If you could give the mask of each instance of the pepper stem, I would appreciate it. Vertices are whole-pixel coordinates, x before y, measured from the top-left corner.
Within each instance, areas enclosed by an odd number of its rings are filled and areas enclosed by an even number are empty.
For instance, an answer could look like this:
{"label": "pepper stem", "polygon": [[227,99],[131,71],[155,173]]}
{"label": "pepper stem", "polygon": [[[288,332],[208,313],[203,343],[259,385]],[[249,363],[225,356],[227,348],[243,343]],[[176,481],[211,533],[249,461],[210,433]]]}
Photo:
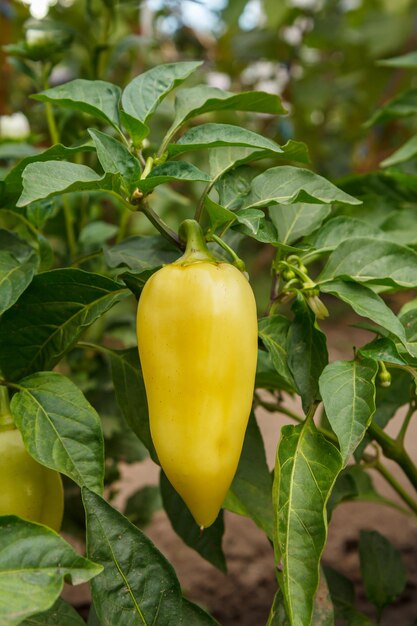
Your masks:
{"label": "pepper stem", "polygon": [[186,243],[186,248],[184,254],[174,263],[181,265],[186,265],[192,263],[204,261],[214,263],[218,263],[218,261],[208,249],[201,227],[197,221],[192,219],[186,219],[181,224],[179,228],[179,238]]}
{"label": "pepper stem", "polygon": [[0,385],[0,431],[4,430],[8,430],[14,428],[14,421],[10,411],[9,396],[7,387]]}

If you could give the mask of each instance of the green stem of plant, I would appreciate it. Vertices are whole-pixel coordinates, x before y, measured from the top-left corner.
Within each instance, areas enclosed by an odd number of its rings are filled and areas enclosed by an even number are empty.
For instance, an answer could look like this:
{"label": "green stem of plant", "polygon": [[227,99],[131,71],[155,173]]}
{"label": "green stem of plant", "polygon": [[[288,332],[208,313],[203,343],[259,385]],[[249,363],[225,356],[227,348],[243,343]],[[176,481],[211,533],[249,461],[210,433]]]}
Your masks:
{"label": "green stem of plant", "polygon": [[0,388],[0,431],[9,429],[14,426],[14,421],[10,411],[9,396],[8,390],[6,386],[1,385]]}
{"label": "green stem of plant", "polygon": [[[71,209],[68,202],[68,198],[64,197],[63,202],[64,217],[67,237],[68,246],[71,258],[75,258],[77,249]],[[51,102],[50,104],[48,101],[45,105],[46,116],[48,128],[51,140],[53,144],[58,144],[60,141],[60,135],[56,123]],[[44,66],[44,89],[49,89],[49,71],[48,66]]]}
{"label": "green stem of plant", "polygon": [[163,236],[169,241],[175,245],[182,250],[184,249],[184,244],[180,240],[176,232],[168,227],[166,223],[161,220],[159,216],[144,202],[140,209],[140,210],[148,219]]}
{"label": "green stem of plant", "polygon": [[377,459],[372,466],[391,486],[412,511],[417,515],[417,503],[407,492],[388,469]]}
{"label": "green stem of plant", "polygon": [[127,229],[131,216],[131,211],[127,209],[125,209],[122,213],[120,220],[119,226],[119,230],[116,239],[116,243],[119,243],[125,238]]}
{"label": "green stem of plant", "polygon": [[72,262],[71,267],[77,267],[89,261],[102,255],[102,250],[98,250],[98,251],[83,255],[77,258]]}
{"label": "green stem of plant", "polygon": [[375,441],[379,444],[383,451],[385,456],[390,459],[395,461],[401,468],[413,486],[417,491],[417,469],[400,441],[399,443],[386,434],[378,425],[373,422],[372,421],[367,431]]}
{"label": "green stem of plant", "polygon": [[207,196],[213,187],[215,183],[215,180],[212,180],[206,187],[199,200],[195,213],[194,219],[199,222],[200,222],[203,214],[204,204],[205,197]]}
{"label": "green stem of plant", "polygon": [[148,176],[152,169],[154,162],[154,161],[153,157],[149,156],[146,160],[144,169],[140,177],[141,180],[145,179]]}
{"label": "green stem of plant", "polygon": [[236,253],[226,242],[215,234],[211,234],[210,239],[216,242],[222,248],[229,253],[233,260],[233,265],[235,265],[240,271],[245,272],[246,270],[245,263]]}
{"label": "green stem of plant", "polygon": [[413,416],[416,410],[416,404],[411,400],[408,410],[396,439],[396,443],[403,446],[407,430]]}

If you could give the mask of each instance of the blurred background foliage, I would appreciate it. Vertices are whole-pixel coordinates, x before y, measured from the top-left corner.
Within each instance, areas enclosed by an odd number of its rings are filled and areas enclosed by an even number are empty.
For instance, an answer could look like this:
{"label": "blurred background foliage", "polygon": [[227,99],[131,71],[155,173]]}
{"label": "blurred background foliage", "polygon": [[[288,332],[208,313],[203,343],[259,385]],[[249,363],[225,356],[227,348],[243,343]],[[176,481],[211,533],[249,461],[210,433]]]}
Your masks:
{"label": "blurred background foliage", "polygon": [[[25,4],[8,0],[0,0],[0,36],[2,45],[13,44],[8,62],[4,51],[1,60],[0,115],[22,110],[28,115],[33,132],[44,138],[47,134],[41,105],[28,101],[28,94],[45,86],[45,78],[50,73],[49,83],[53,85],[78,77],[102,79],[125,85],[135,75],[159,63],[178,60],[203,59],[206,63],[202,71],[208,84],[231,90],[260,89],[280,94],[287,106],[288,116],[277,119],[264,116],[250,122],[256,129],[281,142],[291,138],[305,141],[309,147],[313,170],[333,178],[352,172],[365,172],[373,169],[413,131],[410,125],[396,122],[367,129],[364,124],[378,106],[415,83],[414,75],[400,68],[389,68],[379,65],[377,61],[415,50],[417,30],[417,0],[189,0],[150,0],[146,2],[102,0],[25,0]],[[63,141],[75,139],[73,113],[60,120]],[[44,56],[36,53],[36,32],[40,29],[50,34],[50,45]],[[169,100],[166,105],[167,119],[157,118],[155,126],[169,124]],[[215,119],[231,122],[230,115],[217,115]]]}

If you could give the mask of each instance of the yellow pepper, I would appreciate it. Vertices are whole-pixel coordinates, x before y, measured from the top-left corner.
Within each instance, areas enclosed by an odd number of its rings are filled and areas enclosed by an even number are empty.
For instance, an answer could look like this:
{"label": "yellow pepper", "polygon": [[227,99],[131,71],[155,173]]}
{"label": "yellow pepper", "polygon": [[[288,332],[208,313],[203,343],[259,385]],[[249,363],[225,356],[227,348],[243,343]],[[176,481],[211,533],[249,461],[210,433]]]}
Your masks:
{"label": "yellow pepper", "polygon": [[254,295],[245,276],[232,265],[216,260],[207,249],[199,225],[192,220],[185,220],[180,230],[187,242],[186,251],[180,259],[156,272],[147,282],[140,297],[137,318],[138,345],[148,402],[151,434],[161,465],[168,479],[183,499],[200,527],[209,527],[215,520],[237,469],[252,401],[257,355],[257,319]]}

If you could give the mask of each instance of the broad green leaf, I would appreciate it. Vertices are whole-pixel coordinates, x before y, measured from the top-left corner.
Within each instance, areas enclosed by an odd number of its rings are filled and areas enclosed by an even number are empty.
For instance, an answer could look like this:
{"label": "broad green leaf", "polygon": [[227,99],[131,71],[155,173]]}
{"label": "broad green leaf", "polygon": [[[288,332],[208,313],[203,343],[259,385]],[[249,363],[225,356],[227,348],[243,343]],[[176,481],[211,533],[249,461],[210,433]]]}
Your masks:
{"label": "broad green leaf", "polygon": [[182,607],[182,624],[189,626],[221,626],[212,616],[205,612],[202,608],[195,604],[190,602],[185,598],[183,598]]}
{"label": "broad green leaf", "polygon": [[282,390],[287,391],[290,393],[294,393],[293,383],[290,387],[286,382],[277,372],[273,364],[270,353],[263,350],[258,350],[258,356],[256,376],[255,384],[255,388],[264,388],[272,391],[277,390]]}
{"label": "broad green leaf", "polygon": [[102,492],[104,473],[104,446],[100,420],[97,413],[74,383],[63,375],[55,372],[39,372],[25,378],[19,382],[19,390],[13,397],[11,403],[11,412],[22,435],[26,448],[37,461],[70,477],[80,486],[87,486],[96,491]]}
{"label": "broad green leaf", "polygon": [[26,213],[27,217],[31,223],[35,225],[37,228],[42,229],[48,220],[55,216],[59,210],[59,206],[54,200],[48,199],[46,200],[41,200],[32,203],[26,207]]}
{"label": "broad green leaf", "polygon": [[273,315],[259,320],[259,336],[271,356],[272,362],[277,372],[292,389],[294,386],[294,381],[287,364],[287,338],[290,325],[289,319],[281,315]]}
{"label": "broad green leaf", "polygon": [[260,529],[264,531],[268,538],[272,540],[274,519],[272,503],[272,478],[266,460],[264,444],[255,416],[251,414],[237,471],[224,503],[225,508],[235,513],[251,518]]}
{"label": "broad green leaf", "polygon": [[231,210],[234,210],[242,207],[244,199],[250,191],[251,181],[253,178],[255,173],[252,168],[243,166],[226,172],[216,183],[215,187],[219,195],[219,202],[222,206]]}
{"label": "broad green leaf", "polygon": [[395,502],[379,494],[375,489],[371,476],[358,463],[347,467],[339,474],[327,504],[327,510],[330,517],[335,507],[340,504],[347,501],[366,502],[371,502],[391,507],[409,515],[409,511],[403,508]]}
{"label": "broad green leaf", "polygon": [[353,583],[339,572],[330,567],[325,564],[324,571],[335,611],[335,619],[341,620],[349,626],[377,626],[367,616],[359,612],[354,606],[355,600],[355,592]]}
{"label": "broad green leaf", "polygon": [[106,354],[110,362],[113,381],[117,400],[124,417],[131,428],[146,447],[154,460],[157,461],[157,455],[153,445],[150,431],[148,409],[146,394],[137,348],[117,351],[113,350],[106,350]]}
{"label": "broad green leaf", "polygon": [[359,353],[366,358],[370,358],[378,362],[378,360],[403,366],[406,362],[399,352],[397,346],[393,341],[386,337],[380,337],[360,348]]}
{"label": "broad green leaf", "polygon": [[204,199],[204,208],[208,215],[210,222],[211,227],[214,231],[223,226],[230,223],[234,222],[237,218],[236,214],[228,209],[227,209],[211,199],[208,195]]}
{"label": "broad green leaf", "polygon": [[22,622],[21,626],[85,626],[85,623],[77,611],[69,604],[58,598],[54,605],[47,611],[37,614],[29,618]]}
{"label": "broad green leaf", "polygon": [[325,282],[321,287],[321,291],[332,294],[352,307],[353,310],[359,315],[370,319],[384,328],[397,337],[400,341],[405,343],[407,339],[403,325],[380,296],[364,285],[358,283],[339,280]]}
{"label": "broad green leaf", "polygon": [[304,163],[308,163],[309,159],[307,147],[304,143],[290,140],[281,147],[283,153],[279,154],[274,151],[258,149],[231,146],[211,149],[209,155],[209,160],[210,174],[211,178],[216,180],[229,170],[245,163],[267,158],[272,158],[281,160],[296,161]]}
{"label": "broad green leaf", "polygon": [[243,111],[247,111],[276,114],[282,114],[286,112],[282,105],[280,98],[276,95],[264,92],[254,91],[235,93],[228,92],[218,88],[203,85],[181,90],[176,94],[175,113],[175,119],[167,136],[172,136],[181,125],[187,120],[207,112],[222,110]]}
{"label": "broad green leaf", "polygon": [[327,418],[338,439],[342,457],[345,464],[363,438],[375,412],[375,377],[378,371],[378,366],[376,362],[370,359],[364,359],[360,361],[337,361],[330,364],[323,371],[319,383]]}
{"label": "broad green leaf", "polygon": [[378,228],[364,221],[353,217],[343,216],[337,216],[327,221],[309,240],[309,241],[316,249],[330,251],[346,240],[356,237],[364,237],[383,238],[383,232]]}
{"label": "broad green leaf", "polygon": [[186,152],[203,148],[204,149],[230,145],[262,149],[270,151],[272,153],[282,153],[283,149],[273,141],[254,132],[241,127],[229,124],[206,123],[193,127],[181,136],[176,143],[169,145],[168,150],[171,154],[180,154]]}
{"label": "broad green leaf", "polygon": [[295,382],[296,387],[302,399],[303,408],[306,413],[314,402],[320,399],[318,382],[321,374],[328,361],[328,356],[326,342],[326,337],[318,327],[314,315],[302,298],[298,298],[293,305],[294,317],[287,336],[287,364]]}
{"label": "broad green leaf", "polygon": [[414,249],[417,242],[417,224],[415,206],[400,209],[396,207],[388,217],[382,222],[380,226],[383,232],[383,237],[390,240],[403,245],[408,245]]}
{"label": "broad green leaf", "polygon": [[106,241],[107,241],[116,235],[119,229],[117,225],[100,220],[88,222],[81,230],[79,236],[79,242],[82,247],[91,249],[92,248],[102,248]]}
{"label": "broad green leaf", "polygon": [[128,191],[132,191],[139,180],[141,168],[139,162],[126,147],[119,141],[108,135],[97,130],[89,129],[88,131],[94,142],[97,152],[98,159],[105,173],[121,174],[126,182],[126,187]]}
{"label": "broad green leaf", "polygon": [[386,158],[380,163],[381,167],[388,167],[397,165],[408,161],[412,159],[417,156],[417,135],[414,135],[396,151]]}
{"label": "broad green leaf", "polygon": [[36,162],[41,162],[50,161],[56,159],[69,159],[75,154],[81,152],[88,152],[94,150],[93,146],[85,143],[68,147],[61,144],[57,144],[40,153],[22,160],[9,172],[4,181],[4,193],[0,191],[0,197],[6,205],[17,201],[22,192],[23,185],[22,180],[22,175],[27,165]]}
{"label": "broad green leaf", "polygon": [[16,142],[6,142],[0,144],[0,160],[20,160],[29,157],[31,157],[39,153],[39,148],[23,142],[16,143]]}
{"label": "broad green leaf", "polygon": [[226,573],[227,569],[226,562],[222,547],[222,543],[224,531],[224,526],[223,511],[220,512],[215,522],[202,532],[181,498],[173,488],[163,472],[161,470],[160,477],[160,486],[164,507],[173,528],[184,543],[199,553],[205,559],[221,571]]}
{"label": "broad green leaf", "polygon": [[88,114],[115,127],[119,126],[119,103],[121,95],[121,89],[116,85],[105,81],[97,80],[76,79],[61,85],[48,89],[38,94],[31,96],[37,100],[50,103],[80,111]]}
{"label": "broad green leaf", "polygon": [[278,166],[261,173],[252,180],[250,192],[243,202],[242,208],[265,206],[276,204],[291,204],[299,202],[326,204],[337,202],[355,205],[362,202],[347,194],[322,177],[308,170],[291,166]]}
{"label": "broad green leaf", "polygon": [[78,555],[68,543],[53,531],[41,525],[29,523],[15,516],[0,516],[0,624],[10,626],[18,626],[24,619],[49,609],[55,603],[64,586],[64,579],[76,585],[86,582],[101,573],[103,567]]}
{"label": "broad green leaf", "polygon": [[38,256],[33,248],[21,240],[11,232],[0,229],[0,316],[15,303],[22,293],[30,283],[37,269],[39,262]]}
{"label": "broad green leaf", "polygon": [[181,624],[182,602],[180,586],[172,566],[145,535],[99,496],[84,488],[83,494],[87,523],[87,553],[90,558],[104,566],[104,572],[91,583],[94,604],[101,626],[114,626],[120,622],[120,616],[123,615],[123,626],[136,626],[140,624]]}
{"label": "broad green leaf", "polygon": [[360,565],[362,577],[366,594],[368,598],[377,608],[380,613],[384,607],[390,604],[404,591],[406,583],[406,571],[399,551],[382,535],[376,531],[370,531],[360,530],[359,547]]}
{"label": "broad green leaf", "polygon": [[79,164],[55,161],[47,161],[29,164],[25,169],[22,175],[23,191],[16,205],[22,207],[32,202],[58,195],[75,191],[79,191],[107,189],[117,188],[118,176],[113,174],[107,173],[102,177],[89,167]]}
{"label": "broad green leaf", "polygon": [[[174,88],[180,84],[202,64],[201,60],[196,62],[184,62],[164,64],[156,66],[134,78],[127,86],[124,90],[122,96],[122,104],[124,112],[130,117],[129,126],[135,127],[136,119],[144,125],[153,114],[159,104]],[[140,127],[137,132],[140,132]],[[146,136],[147,133],[141,136]]]}
{"label": "broad green leaf", "polygon": [[331,211],[331,207],[327,205],[302,203],[297,203],[290,205],[282,205],[272,206],[269,210],[269,214],[272,222],[276,227],[280,241],[287,244],[291,244],[300,238],[308,235],[318,228]]}
{"label": "broad green leaf", "polygon": [[150,523],[155,512],[159,511],[163,505],[159,487],[155,485],[146,485],[129,497],[126,503],[124,514],[135,526],[142,528]]}
{"label": "broad green leaf", "polygon": [[390,241],[378,240],[368,237],[360,237],[341,243],[330,256],[317,281],[324,282],[340,277],[347,277],[359,282],[371,282],[383,285],[410,288],[417,286],[417,252],[409,248]]}
{"label": "broad green leaf", "polygon": [[250,233],[256,237],[260,229],[262,223],[265,219],[264,212],[260,210],[256,209],[239,209],[235,212],[236,220],[236,224],[244,228],[244,231]]}
{"label": "broad green leaf", "polygon": [[183,161],[170,161],[154,168],[147,178],[138,181],[137,186],[142,192],[147,193],[151,192],[157,185],[175,181],[195,181],[210,182],[210,176],[190,163]]}
{"label": "broad green leaf", "polygon": [[410,309],[401,315],[400,319],[405,329],[407,339],[407,343],[406,347],[409,352],[417,359],[417,317],[415,309]]}
{"label": "broad green leaf", "polygon": [[413,69],[417,68],[417,52],[410,52],[403,55],[398,56],[387,59],[384,59],[377,61],[377,64],[381,66],[400,68],[409,69],[407,68]]}
{"label": "broad green leaf", "polygon": [[112,280],[100,275],[76,269],[66,268],[49,271],[37,275],[15,305],[3,314],[0,320],[0,369],[8,380],[17,380],[30,373],[53,368],[57,364],[67,351],[73,347],[85,329],[114,305],[129,295],[129,290]]}
{"label": "broad green leaf", "polygon": [[174,261],[180,256],[180,251],[161,236],[147,236],[143,237],[135,236],[126,239],[122,242],[111,247],[105,249],[105,258],[107,265],[111,268],[126,266],[133,272],[140,273],[146,270],[151,270]]}
{"label": "broad green leaf", "polygon": [[395,119],[399,119],[411,116],[416,115],[417,111],[417,88],[412,88],[396,96],[382,107],[378,109],[365,126],[369,127],[373,125],[383,123]]}
{"label": "broad green leaf", "polygon": [[275,516],[274,544],[277,561],[281,563],[282,570],[279,574],[280,587],[284,596],[287,615],[291,626],[308,626],[311,622],[314,606],[314,599],[319,583],[319,565],[327,534],[326,504],[333,485],[342,467],[342,461],[339,451],[317,431],[312,420],[308,419],[304,424],[296,426],[284,426],[281,431],[281,437],[277,452],[274,486],[274,502]]}

